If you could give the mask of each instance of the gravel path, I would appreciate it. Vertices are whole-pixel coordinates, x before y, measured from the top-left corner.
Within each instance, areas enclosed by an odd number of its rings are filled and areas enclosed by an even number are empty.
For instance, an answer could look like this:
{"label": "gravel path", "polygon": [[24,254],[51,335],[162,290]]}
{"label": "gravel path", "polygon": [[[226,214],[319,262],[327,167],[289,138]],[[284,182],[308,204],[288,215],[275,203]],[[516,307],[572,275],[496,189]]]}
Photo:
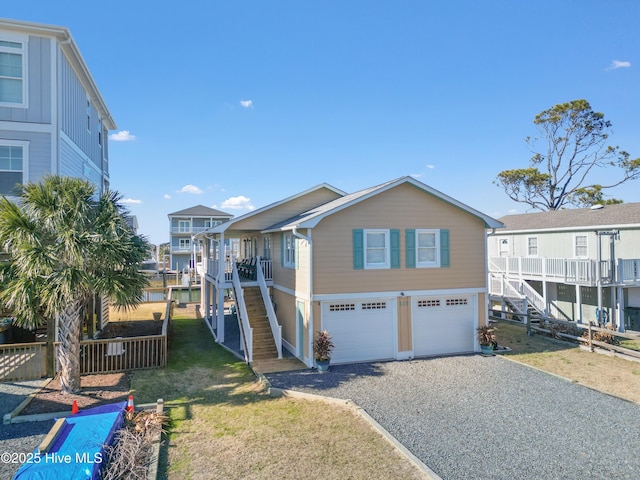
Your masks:
{"label": "gravel path", "polygon": [[498,357],[475,355],[405,361],[332,366],[330,372],[323,374],[310,370],[265,375],[273,386],[333,397],[353,400],[436,473],[446,480],[488,479],[505,480],[597,479],[640,480],[640,405],[610,396]]}
{"label": "gravel path", "polygon": [[[24,459],[24,454],[32,452],[42,440],[53,425],[54,420],[44,422],[22,423],[7,425],[0,424],[0,479],[11,479]],[[0,383],[0,417],[12,412],[27,396],[48,382],[48,379]]]}

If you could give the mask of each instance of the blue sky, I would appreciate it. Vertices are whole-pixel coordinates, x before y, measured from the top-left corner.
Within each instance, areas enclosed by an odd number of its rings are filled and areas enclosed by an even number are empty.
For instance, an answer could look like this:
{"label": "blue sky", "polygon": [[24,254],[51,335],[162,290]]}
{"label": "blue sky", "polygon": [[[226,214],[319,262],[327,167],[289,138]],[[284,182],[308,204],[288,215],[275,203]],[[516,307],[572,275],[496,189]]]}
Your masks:
{"label": "blue sky", "polygon": [[[637,34],[640,6],[637,0],[436,1],[420,0],[226,1],[133,1],[124,3],[57,0],[23,0],[2,5],[2,17],[68,26],[118,126],[110,141],[111,187],[122,193],[145,235],[154,243],[168,241],[168,213],[199,204],[212,206],[237,216],[325,181],[349,193],[405,175],[414,175],[421,181],[493,217],[526,211],[526,205],[512,202],[493,181],[500,170],[527,166],[531,154],[524,137],[535,136],[534,115],[556,104],[584,97],[613,123],[612,143],[640,157],[640,38]],[[639,201],[636,182],[612,193],[627,202]]]}

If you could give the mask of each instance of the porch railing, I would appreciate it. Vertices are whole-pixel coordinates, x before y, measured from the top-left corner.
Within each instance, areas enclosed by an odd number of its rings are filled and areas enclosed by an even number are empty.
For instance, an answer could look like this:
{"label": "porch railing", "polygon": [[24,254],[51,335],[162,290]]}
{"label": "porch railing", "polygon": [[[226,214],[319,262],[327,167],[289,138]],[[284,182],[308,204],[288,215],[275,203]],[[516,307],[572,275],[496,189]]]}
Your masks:
{"label": "porch railing", "polygon": [[282,359],[282,326],[278,324],[277,318],[273,306],[271,299],[269,295],[266,283],[265,276],[263,269],[266,264],[270,267],[271,263],[270,261],[266,261],[260,260],[260,264],[261,268],[257,269],[257,279],[267,314],[278,354],[278,358]]}
{"label": "porch railing", "polygon": [[[233,272],[233,268],[236,263],[235,259],[226,256],[224,264],[224,282],[232,282]],[[272,260],[260,259],[260,264],[265,281],[269,281],[273,279],[272,272]],[[209,259],[207,262],[207,269],[206,273],[210,276],[215,278],[219,275],[220,269],[219,261],[214,259]]]}
{"label": "porch railing", "polygon": [[249,324],[248,315],[244,298],[244,292],[241,286],[238,271],[235,262],[232,265],[232,282],[236,303],[236,314],[238,319],[241,335],[241,348],[245,353],[245,359],[248,363],[253,361],[253,330]]}
{"label": "porch railing", "polygon": [[25,343],[0,345],[0,381],[7,381],[37,379],[46,376],[46,342],[35,342],[33,343]]}

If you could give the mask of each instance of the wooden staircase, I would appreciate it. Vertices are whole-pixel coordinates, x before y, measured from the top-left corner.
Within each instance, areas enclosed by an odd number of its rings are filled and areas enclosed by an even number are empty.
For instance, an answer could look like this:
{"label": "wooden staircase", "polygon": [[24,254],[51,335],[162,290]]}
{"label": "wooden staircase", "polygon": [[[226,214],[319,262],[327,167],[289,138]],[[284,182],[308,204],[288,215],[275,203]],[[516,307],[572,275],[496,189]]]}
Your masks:
{"label": "wooden staircase", "polygon": [[278,359],[278,354],[266,310],[259,287],[244,287],[244,299],[250,325],[253,330],[253,360]]}

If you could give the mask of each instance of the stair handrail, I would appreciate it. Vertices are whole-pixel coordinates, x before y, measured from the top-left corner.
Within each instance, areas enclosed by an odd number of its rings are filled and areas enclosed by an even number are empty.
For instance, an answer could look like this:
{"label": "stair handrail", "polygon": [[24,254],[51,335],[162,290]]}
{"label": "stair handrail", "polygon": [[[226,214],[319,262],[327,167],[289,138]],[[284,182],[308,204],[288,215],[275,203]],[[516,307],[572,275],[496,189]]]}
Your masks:
{"label": "stair handrail", "polygon": [[260,290],[264,304],[266,309],[267,315],[275,343],[278,355],[278,359],[282,359],[282,326],[278,324],[276,314],[268,290],[265,277],[261,267],[260,257],[257,257],[257,263],[258,267],[256,270],[257,274],[256,277]]}
{"label": "stair handrail", "polygon": [[533,288],[525,281],[520,281],[520,286],[523,290],[523,294],[528,298],[530,304],[537,310],[539,314],[546,316],[547,314],[547,310],[546,303],[543,297]]}
{"label": "stair handrail", "polygon": [[235,262],[232,262],[232,284],[234,289],[236,304],[236,313],[240,327],[241,337],[244,343],[245,351],[245,361],[249,363],[253,361],[253,330],[249,323],[249,319],[244,298],[244,291],[241,286],[238,271]]}

